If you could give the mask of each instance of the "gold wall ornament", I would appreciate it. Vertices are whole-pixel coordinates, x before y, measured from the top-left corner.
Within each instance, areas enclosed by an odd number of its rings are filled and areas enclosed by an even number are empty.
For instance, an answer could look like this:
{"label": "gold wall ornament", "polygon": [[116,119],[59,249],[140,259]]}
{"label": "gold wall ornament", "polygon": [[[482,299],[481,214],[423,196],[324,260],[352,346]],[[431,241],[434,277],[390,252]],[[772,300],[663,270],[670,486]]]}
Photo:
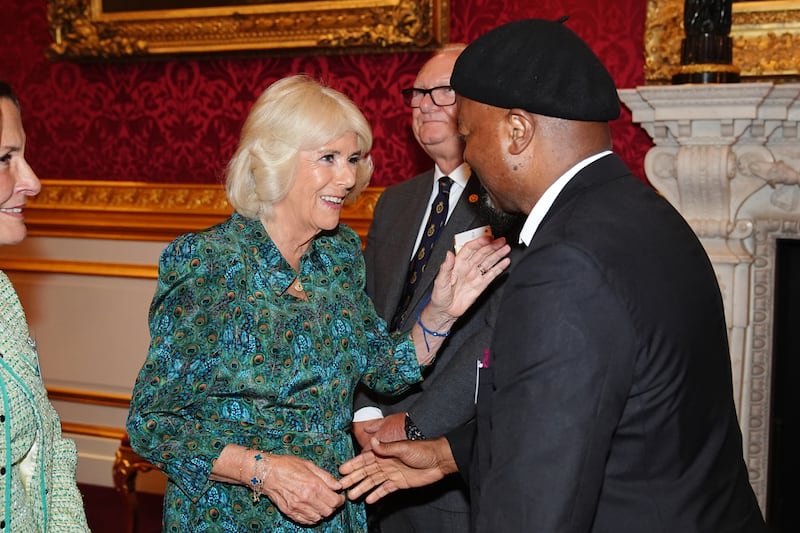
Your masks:
{"label": "gold wall ornament", "polygon": [[323,53],[431,50],[447,42],[449,35],[449,0],[300,0],[289,2],[254,2],[244,5],[221,1],[219,7],[194,7],[141,10],[136,8],[136,0],[121,2],[131,6],[128,11],[110,10],[104,7],[108,0],[48,0],[48,17],[52,42],[48,51],[51,58],[76,59],[102,59],[195,53],[200,54],[253,51],[270,52],[304,52]]}
{"label": "gold wall ornament", "polygon": [[[133,182],[43,179],[41,193],[29,200],[25,210],[25,220],[29,235],[56,237],[95,238],[146,241],[168,241],[185,232],[203,229],[222,221],[232,212],[222,185],[191,185]],[[375,205],[383,187],[367,187],[353,202],[343,206],[341,222],[351,227],[365,242]],[[140,274],[132,271],[131,276]]]}
{"label": "gold wall ornament", "polygon": [[331,47],[385,47],[390,46],[394,43],[404,46],[424,47],[434,38],[431,34],[432,20],[436,15],[431,2],[420,2],[416,0],[401,0],[392,12],[378,13],[381,23],[373,27],[366,25],[355,28],[338,29],[320,37],[319,45]]}
{"label": "gold wall ornament", "polygon": [[[743,79],[800,77],[800,0],[760,0],[762,1],[733,2],[731,34],[733,42],[733,64],[739,68]],[[645,80],[647,84],[669,83],[680,65],[680,46],[684,36],[683,25],[684,0],[648,0],[645,34]]]}

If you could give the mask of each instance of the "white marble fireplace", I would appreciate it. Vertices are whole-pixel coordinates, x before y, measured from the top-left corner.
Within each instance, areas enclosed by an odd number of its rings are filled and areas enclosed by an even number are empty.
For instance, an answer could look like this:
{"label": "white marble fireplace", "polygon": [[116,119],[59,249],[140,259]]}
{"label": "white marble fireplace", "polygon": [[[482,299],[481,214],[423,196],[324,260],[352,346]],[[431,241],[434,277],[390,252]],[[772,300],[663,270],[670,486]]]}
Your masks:
{"label": "white marble fireplace", "polygon": [[800,239],[800,84],[758,83],[660,86],[649,86],[620,90],[620,98],[632,112],[634,122],[639,123],[653,139],[654,146],[645,157],[645,171],[648,179],[684,216],[701,239],[715,267],[724,300],[729,334],[735,399],[743,436],[744,455],[749,468],[750,479],[762,509],[766,510],[769,441],[770,399],[775,289],[774,272],[777,239]]}

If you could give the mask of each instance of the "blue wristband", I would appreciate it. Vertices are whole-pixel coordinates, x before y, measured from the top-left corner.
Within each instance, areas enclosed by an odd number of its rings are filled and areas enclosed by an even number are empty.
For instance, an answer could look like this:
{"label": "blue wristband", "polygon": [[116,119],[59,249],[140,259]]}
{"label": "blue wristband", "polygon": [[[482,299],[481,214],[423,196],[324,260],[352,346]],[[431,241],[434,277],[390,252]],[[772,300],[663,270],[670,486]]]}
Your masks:
{"label": "blue wristband", "polygon": [[417,323],[421,328],[423,332],[423,339],[425,343],[427,352],[430,352],[429,344],[427,338],[427,334],[435,337],[446,337],[450,335],[450,331],[444,332],[439,332],[431,330],[424,325],[421,320],[421,313],[423,308],[427,306],[430,301],[430,297],[428,297],[420,308],[417,315]]}

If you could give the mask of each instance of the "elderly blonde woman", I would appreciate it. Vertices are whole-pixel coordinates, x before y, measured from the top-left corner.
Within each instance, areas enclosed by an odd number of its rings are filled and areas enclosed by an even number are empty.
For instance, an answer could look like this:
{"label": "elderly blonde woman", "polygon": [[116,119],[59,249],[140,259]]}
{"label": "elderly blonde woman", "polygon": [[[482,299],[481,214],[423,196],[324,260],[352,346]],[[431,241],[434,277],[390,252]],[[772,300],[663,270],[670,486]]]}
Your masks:
{"label": "elderly blonde woman", "polygon": [[473,242],[443,265],[430,304],[421,312],[412,334],[389,334],[364,291],[364,267],[359,236],[339,222],[342,205],[364,189],[371,174],[371,129],[361,112],[347,97],[305,76],[292,76],[272,84],[255,103],[244,125],[239,145],[227,169],[226,189],[235,214],[217,226],[177,238],[161,255],[158,286],[150,311],[151,346],[133,391],[128,427],[133,448],[165,472],[169,479],[165,497],[163,531],[299,531],[358,532],[367,530],[363,507],[346,501],[333,474],[353,453],[350,431],[354,387],[360,382],[383,392],[399,391],[421,379],[421,367],[430,364],[451,326],[481,292],[508,264],[508,245],[487,239]]}
{"label": "elderly blonde woman", "polygon": [[[5,273],[0,270],[0,531],[19,533],[63,532],[79,533],[88,531],[82,500],[75,481],[77,455],[74,441],[62,437],[59,417],[48,399],[39,370],[38,354],[30,335],[24,311],[14,288]],[[19,103],[9,84],[0,81],[0,245],[12,245],[23,241],[27,232],[24,220],[24,209],[28,198],[40,192],[40,181],[25,159],[25,135],[20,115]]]}

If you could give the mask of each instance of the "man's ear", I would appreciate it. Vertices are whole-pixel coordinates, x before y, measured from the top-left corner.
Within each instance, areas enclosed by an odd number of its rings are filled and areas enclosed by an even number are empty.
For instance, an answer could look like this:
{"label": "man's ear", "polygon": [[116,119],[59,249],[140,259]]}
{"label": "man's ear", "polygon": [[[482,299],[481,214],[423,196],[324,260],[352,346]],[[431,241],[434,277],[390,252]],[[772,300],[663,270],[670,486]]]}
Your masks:
{"label": "man's ear", "polygon": [[518,155],[524,151],[531,142],[533,138],[535,127],[533,117],[529,112],[516,108],[508,111],[507,120],[511,136],[511,142],[509,146],[509,152],[514,155]]}

